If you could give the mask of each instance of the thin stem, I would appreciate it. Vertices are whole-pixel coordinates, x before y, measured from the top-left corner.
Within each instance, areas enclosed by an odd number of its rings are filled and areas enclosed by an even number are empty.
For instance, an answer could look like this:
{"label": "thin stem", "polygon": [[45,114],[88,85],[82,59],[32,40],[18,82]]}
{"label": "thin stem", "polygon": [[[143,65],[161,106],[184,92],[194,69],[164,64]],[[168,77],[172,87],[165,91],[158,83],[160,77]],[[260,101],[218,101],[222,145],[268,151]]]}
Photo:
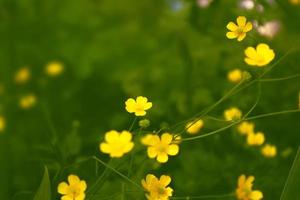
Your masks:
{"label": "thin stem", "polygon": [[232,197],[236,195],[233,193],[229,193],[231,194],[217,195],[208,195],[198,196],[194,196],[178,197],[171,197],[171,199],[180,199],[184,200],[199,199],[210,199],[223,198]]}
{"label": "thin stem", "polygon": [[273,78],[262,79],[259,81],[264,82],[271,82],[282,81],[296,78],[300,77],[300,74],[294,74],[296,75],[286,76],[288,77]]}

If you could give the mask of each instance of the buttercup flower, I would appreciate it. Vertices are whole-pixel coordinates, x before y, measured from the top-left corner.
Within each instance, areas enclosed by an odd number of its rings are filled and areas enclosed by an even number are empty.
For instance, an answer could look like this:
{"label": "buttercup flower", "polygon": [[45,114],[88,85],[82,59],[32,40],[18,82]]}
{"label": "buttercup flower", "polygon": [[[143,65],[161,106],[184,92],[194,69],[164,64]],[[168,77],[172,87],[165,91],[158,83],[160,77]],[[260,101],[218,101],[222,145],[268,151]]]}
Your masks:
{"label": "buttercup flower", "polygon": [[300,0],[289,0],[290,3],[295,5],[299,5],[300,4]]}
{"label": "buttercup flower", "polygon": [[261,191],[257,190],[252,190],[254,178],[253,176],[249,176],[248,179],[245,175],[241,175],[238,180],[238,188],[237,186],[236,193],[237,199],[242,200],[259,200],[263,198],[263,194]]}
{"label": "buttercup flower", "polygon": [[242,16],[239,16],[237,19],[237,24],[236,24],[233,22],[229,22],[226,27],[229,31],[226,35],[228,39],[233,39],[237,38],[238,41],[242,41],[246,36],[246,33],[252,30],[252,23],[250,22],[246,22],[246,17]]}
{"label": "buttercup flower", "polygon": [[146,115],[146,110],[150,109],[152,107],[152,103],[150,101],[149,103],[147,98],[142,96],[138,96],[135,101],[133,98],[129,98],[125,103],[126,109],[129,113],[135,113],[136,116],[142,116]]}
{"label": "buttercup flower", "polygon": [[274,51],[266,44],[262,43],[261,43],[257,45],[256,49],[253,47],[249,47],[245,49],[245,62],[249,65],[261,67],[266,65],[268,64],[274,59],[275,55]]}
{"label": "buttercup flower", "polygon": [[105,142],[102,142],[100,145],[100,151],[104,153],[109,154],[111,158],[115,157],[118,158],[131,151],[134,146],[134,143],[130,140],[132,140],[132,135],[131,133],[127,131],[123,131],[120,133],[114,130],[110,131],[105,134]]}
{"label": "buttercup flower", "polygon": [[230,121],[240,119],[242,115],[242,113],[239,109],[235,107],[232,107],[224,111],[224,117],[226,121]]}
{"label": "buttercup flower", "polygon": [[27,82],[30,78],[31,77],[31,73],[29,69],[30,68],[24,67],[22,68],[20,68],[16,73],[14,77],[15,82],[18,84],[23,84]]}
{"label": "buttercup flower", "polygon": [[80,179],[78,176],[74,175],[69,175],[68,178],[68,183],[64,182],[62,182],[59,184],[57,189],[59,194],[62,194],[61,200],[84,200],[85,198],[85,191],[87,187],[86,183],[84,180],[80,180]]}
{"label": "buttercup flower", "polygon": [[261,132],[257,132],[259,133],[252,133],[248,134],[247,139],[247,143],[252,146],[259,146],[263,144],[265,140],[265,137],[263,133]]}
{"label": "buttercup flower", "polygon": [[173,137],[172,135],[168,133],[163,133],[160,138],[158,135],[145,136],[147,137],[141,142],[144,144],[147,146],[148,146],[147,151],[148,156],[151,158],[156,158],[157,161],[161,163],[166,163],[168,160],[168,156],[174,156],[178,154],[179,150],[179,145],[174,142]]}
{"label": "buttercup flower", "polygon": [[241,123],[240,123],[238,127],[239,134],[240,132],[242,135],[246,135],[250,134],[254,132],[254,124],[250,122],[245,121]]}
{"label": "buttercup flower", "polygon": [[236,83],[241,81],[243,77],[243,74],[241,70],[239,69],[235,69],[230,71],[229,71],[227,75],[228,80],[231,82]]}
{"label": "buttercup flower", "polygon": [[277,153],[277,151],[276,146],[267,144],[265,145],[264,146],[261,151],[262,153],[265,157],[271,157],[269,158],[274,157],[275,157]]}
{"label": "buttercup flower", "polygon": [[3,115],[2,117],[0,114],[0,132],[4,131],[6,126],[6,121]]}
{"label": "buttercup flower", "polygon": [[19,102],[19,106],[24,109],[28,109],[33,107],[36,103],[36,96],[33,94],[30,94],[26,95],[21,98],[20,98]]}
{"label": "buttercup flower", "polygon": [[187,124],[185,128],[186,128],[187,133],[191,134],[195,134],[198,133],[203,126],[204,123],[203,120],[199,119],[200,120],[190,122],[188,123]]}
{"label": "buttercup flower", "polygon": [[171,177],[164,175],[162,175],[159,179],[152,174],[147,174],[145,181],[143,178],[142,183],[142,185],[147,192],[146,196],[148,200],[167,200],[172,196],[173,190],[171,187],[168,187],[171,181]]}
{"label": "buttercup flower", "polygon": [[51,62],[46,66],[45,71],[47,75],[48,73],[48,75],[53,77],[56,76],[60,75],[63,72],[64,68],[63,64],[59,62]]}

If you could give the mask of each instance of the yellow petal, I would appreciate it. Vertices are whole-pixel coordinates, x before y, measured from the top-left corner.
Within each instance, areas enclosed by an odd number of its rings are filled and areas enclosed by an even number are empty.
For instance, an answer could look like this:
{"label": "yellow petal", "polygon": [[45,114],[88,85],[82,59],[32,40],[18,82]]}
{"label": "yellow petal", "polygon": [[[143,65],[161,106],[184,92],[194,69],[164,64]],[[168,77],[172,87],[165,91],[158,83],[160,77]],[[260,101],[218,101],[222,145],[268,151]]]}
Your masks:
{"label": "yellow petal", "polygon": [[243,33],[239,34],[239,35],[237,39],[238,41],[242,41],[246,36],[246,33]]}
{"label": "yellow petal", "polygon": [[74,175],[69,175],[68,177],[68,181],[70,185],[76,184],[80,182],[80,180],[78,176]]}
{"label": "yellow petal", "polygon": [[85,195],[86,194],[82,193],[75,198],[73,199],[76,200],[84,200],[85,199]]}
{"label": "yellow petal", "polygon": [[244,185],[244,184],[246,180],[246,176],[245,175],[241,175],[238,180],[238,186],[240,186]]}
{"label": "yellow petal", "polygon": [[62,196],[61,199],[62,200],[73,200],[73,197],[68,195],[64,195],[66,196]]}
{"label": "yellow petal", "polygon": [[114,142],[119,139],[119,133],[117,131],[113,130],[111,131],[110,131],[105,134],[105,140],[110,143]]}
{"label": "yellow petal", "polygon": [[148,147],[147,149],[147,153],[150,159],[151,158],[155,158],[156,157],[158,152],[156,150],[154,147]]}
{"label": "yellow petal", "polygon": [[67,194],[68,193],[69,185],[65,182],[63,182],[59,184],[57,189],[58,191],[58,193],[63,194]]}
{"label": "yellow petal", "polygon": [[104,153],[110,153],[111,149],[109,144],[105,143],[101,143],[100,146],[100,151]]}
{"label": "yellow petal", "polygon": [[87,187],[87,186],[86,182],[82,180],[81,182],[80,180],[80,187],[82,191],[85,191]]}
{"label": "yellow petal", "polygon": [[159,182],[165,187],[170,184],[171,180],[171,177],[170,176],[162,175],[160,178]]}
{"label": "yellow petal", "polygon": [[264,43],[259,43],[261,44],[258,44],[256,48],[257,50],[257,52],[261,52],[262,53],[268,51],[270,49],[268,45]]}
{"label": "yellow petal", "polygon": [[235,31],[239,28],[238,27],[235,23],[231,22],[229,22],[226,27],[227,27],[227,29],[234,32]]}
{"label": "yellow petal", "polygon": [[151,102],[147,102],[144,107],[145,110],[147,110],[151,108],[152,107],[152,103]]}
{"label": "yellow petal", "polygon": [[173,144],[169,146],[168,149],[168,154],[173,156],[178,154],[179,150],[179,149],[178,145],[174,144]]}
{"label": "yellow petal", "polygon": [[244,61],[249,65],[253,65],[251,66],[257,65],[257,64],[256,60],[254,60],[249,58],[245,58]]}
{"label": "yellow petal", "polygon": [[242,16],[239,16],[237,19],[237,23],[239,27],[244,27],[246,24],[246,17]]}
{"label": "yellow petal", "polygon": [[130,142],[132,138],[132,134],[130,132],[126,131],[122,131],[122,132],[119,137],[121,138],[119,139],[123,142]]}
{"label": "yellow petal", "polygon": [[251,200],[259,200],[263,198],[263,193],[262,192],[258,190],[255,190],[251,192],[250,197]]}
{"label": "yellow petal", "polygon": [[139,111],[136,111],[135,114],[137,116],[145,116],[146,114],[147,113],[143,110]]}
{"label": "yellow petal", "polygon": [[161,140],[162,142],[166,144],[170,144],[172,142],[173,138],[173,136],[172,135],[168,133],[164,133],[163,135],[162,133]]}
{"label": "yellow petal", "polygon": [[136,99],[136,103],[139,104],[146,104],[148,100],[147,98],[142,96],[138,96]]}
{"label": "yellow petal", "polygon": [[232,39],[239,37],[237,36],[239,35],[235,32],[227,32],[226,35],[227,38]]}
{"label": "yellow petal", "polygon": [[157,161],[161,163],[166,163],[168,160],[168,155],[165,153],[159,153],[157,156]]}
{"label": "yellow petal", "polygon": [[125,107],[128,112],[131,113],[135,112],[136,107],[136,103],[134,99],[130,98],[125,102],[126,107]]}
{"label": "yellow petal", "polygon": [[134,143],[132,142],[128,143],[127,143],[124,148],[124,150],[123,148],[124,153],[128,153],[129,152],[133,149],[134,145]]}
{"label": "yellow petal", "polygon": [[247,49],[246,47],[244,54],[245,52],[245,55],[249,58],[255,59],[257,57],[257,53],[255,49],[252,47],[248,47]]}
{"label": "yellow petal", "polygon": [[244,32],[248,32],[248,31],[252,30],[253,27],[251,22],[247,22],[243,30]]}

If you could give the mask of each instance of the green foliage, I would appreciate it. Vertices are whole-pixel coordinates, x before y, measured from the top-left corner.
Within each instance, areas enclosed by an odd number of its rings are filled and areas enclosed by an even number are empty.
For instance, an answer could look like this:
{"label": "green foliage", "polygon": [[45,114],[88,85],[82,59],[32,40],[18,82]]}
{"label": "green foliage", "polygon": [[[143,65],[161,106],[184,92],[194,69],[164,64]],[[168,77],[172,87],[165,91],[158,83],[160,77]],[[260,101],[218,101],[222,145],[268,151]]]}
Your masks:
{"label": "green foliage", "polygon": [[49,175],[47,167],[45,167],[45,169],[44,174],[39,187],[33,199],[34,200],[51,200],[51,193],[50,182]]}

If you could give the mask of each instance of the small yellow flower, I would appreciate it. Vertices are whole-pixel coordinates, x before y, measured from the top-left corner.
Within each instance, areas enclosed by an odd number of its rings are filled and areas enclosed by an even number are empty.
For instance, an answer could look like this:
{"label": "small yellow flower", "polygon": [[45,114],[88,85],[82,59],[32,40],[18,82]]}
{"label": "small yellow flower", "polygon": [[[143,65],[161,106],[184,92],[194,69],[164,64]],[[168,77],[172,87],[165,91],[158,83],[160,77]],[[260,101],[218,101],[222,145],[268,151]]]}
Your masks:
{"label": "small yellow flower", "polygon": [[250,122],[245,121],[241,123],[240,123],[238,127],[238,129],[239,133],[243,135],[247,135],[250,134],[254,132],[254,124]]}
{"label": "small yellow flower", "polygon": [[240,119],[242,117],[242,113],[239,109],[235,107],[232,107],[224,111],[224,117],[226,121],[230,121]]}
{"label": "small yellow flower", "polygon": [[147,151],[148,156],[151,158],[156,158],[157,161],[161,163],[166,163],[168,160],[168,156],[174,156],[178,154],[179,150],[178,142],[173,140],[173,136],[172,135],[168,133],[163,133],[160,138],[158,135],[147,136],[142,143],[148,146]]}
{"label": "small yellow flower", "polygon": [[186,128],[187,133],[192,134],[197,134],[203,126],[204,124],[203,120],[199,119],[200,120],[190,122],[188,123],[187,124],[185,128]]}
{"label": "small yellow flower", "polygon": [[269,158],[274,157],[275,157],[277,153],[277,151],[276,146],[267,144],[265,145],[264,146],[261,151],[262,153],[265,157],[271,157]]}
{"label": "small yellow flower", "polygon": [[295,5],[299,5],[300,4],[300,0],[289,0],[290,3]]}
{"label": "small yellow flower", "polygon": [[269,47],[267,44],[261,43],[257,45],[256,49],[253,47],[249,47],[245,49],[245,62],[249,65],[261,67],[266,65],[270,63],[275,57],[275,54],[273,50],[269,48]]}
{"label": "small yellow flower", "polygon": [[50,76],[54,77],[59,75],[64,71],[64,67],[62,63],[58,62],[52,62],[48,63],[45,69],[46,74],[48,74]]}
{"label": "small yellow flower", "polygon": [[147,192],[146,196],[148,200],[169,200],[169,197],[171,197],[173,192],[173,188],[167,186],[171,183],[171,178],[170,176],[162,175],[159,179],[152,174],[147,174],[145,181],[143,178],[142,183],[142,185]]}
{"label": "small yellow flower", "polygon": [[18,84],[23,84],[27,82],[27,80],[28,82],[31,76],[31,73],[29,69],[30,68],[24,67],[22,68],[20,68],[16,73],[14,77],[15,82]]}
{"label": "small yellow flower", "polygon": [[5,116],[1,116],[0,114],[0,132],[3,132],[5,129],[6,125],[6,121],[4,117]]}
{"label": "small yellow flower", "polygon": [[36,96],[33,94],[29,94],[27,95],[26,95],[20,98],[19,102],[19,106],[23,109],[29,109],[33,107],[36,103]]}
{"label": "small yellow flower", "polygon": [[228,39],[233,39],[237,38],[238,41],[242,41],[246,36],[246,33],[252,30],[252,23],[247,21],[246,17],[242,16],[239,16],[236,21],[237,21],[237,24],[236,24],[233,22],[229,22],[226,27],[229,31],[226,35]]}
{"label": "small yellow flower", "polygon": [[131,133],[127,131],[123,131],[120,133],[114,130],[110,131],[105,134],[105,142],[102,142],[100,145],[100,151],[102,152],[110,155],[110,157],[115,158],[113,157],[117,158],[121,157],[125,154],[129,152],[133,149],[134,145],[134,144],[132,141],[132,135]]}
{"label": "small yellow flower", "polygon": [[69,175],[68,178],[68,183],[64,182],[62,182],[59,184],[57,189],[59,194],[62,194],[61,200],[84,200],[85,198],[85,191],[87,187],[87,185],[85,181],[80,179],[78,176],[74,175]]}
{"label": "small yellow flower", "polygon": [[135,101],[133,98],[129,98],[125,103],[126,109],[129,113],[135,113],[136,116],[142,116],[146,115],[146,110],[150,109],[152,107],[152,103],[150,101],[149,103],[147,98],[142,96],[138,96]]}
{"label": "small yellow flower", "polygon": [[235,69],[230,71],[229,71],[227,75],[228,80],[233,83],[236,83],[241,81],[243,77],[243,74],[241,70],[239,69]]}
{"label": "small yellow flower", "polygon": [[238,186],[236,190],[236,193],[237,199],[242,200],[259,200],[263,198],[263,194],[261,191],[257,190],[252,190],[253,184],[253,182],[255,178],[253,176],[249,176],[248,179],[245,175],[241,175],[238,180]]}
{"label": "small yellow flower", "polygon": [[259,146],[263,144],[265,140],[265,137],[263,133],[261,132],[257,132],[259,133],[252,133],[248,134],[247,139],[247,141],[248,145],[255,146]]}

